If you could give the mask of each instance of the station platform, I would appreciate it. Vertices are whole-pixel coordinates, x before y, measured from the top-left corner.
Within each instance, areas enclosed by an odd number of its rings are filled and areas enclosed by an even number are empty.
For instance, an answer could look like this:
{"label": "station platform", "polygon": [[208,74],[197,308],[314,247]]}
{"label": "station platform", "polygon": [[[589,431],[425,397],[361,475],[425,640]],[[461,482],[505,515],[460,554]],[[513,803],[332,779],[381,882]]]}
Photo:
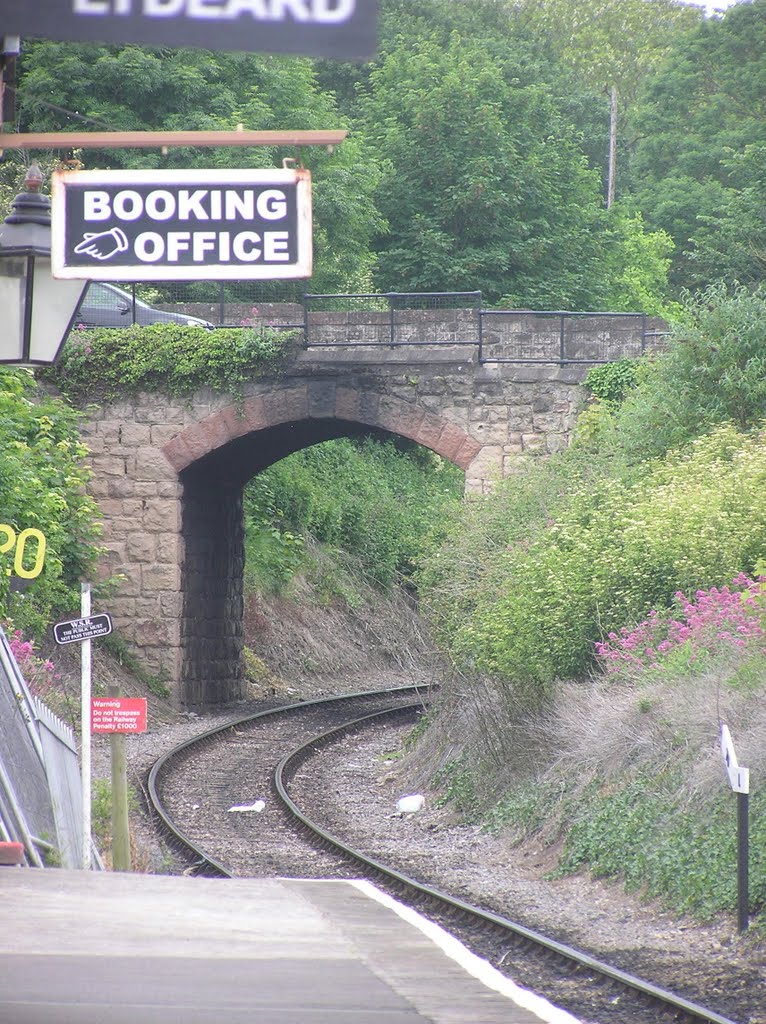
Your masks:
{"label": "station platform", "polygon": [[517,986],[437,926],[364,881],[241,879],[235,880],[8,867],[0,870],[0,1023],[5,1024],[226,1024],[537,1024],[576,1024],[575,1018]]}

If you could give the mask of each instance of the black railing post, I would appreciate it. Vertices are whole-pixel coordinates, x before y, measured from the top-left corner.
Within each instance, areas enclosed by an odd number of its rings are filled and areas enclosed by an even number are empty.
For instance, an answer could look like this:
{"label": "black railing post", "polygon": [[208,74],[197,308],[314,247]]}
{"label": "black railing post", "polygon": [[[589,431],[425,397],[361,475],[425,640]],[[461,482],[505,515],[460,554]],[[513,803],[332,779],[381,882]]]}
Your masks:
{"label": "black railing post", "polygon": [[641,354],[644,355],[646,350],[646,343],[647,333],[646,329],[647,319],[646,313],[642,313],[642,327],[641,350]]}
{"label": "black railing post", "polygon": [[738,845],[738,930],[740,934],[746,931],[749,926],[749,794],[745,792],[737,792]]}
{"label": "black railing post", "polygon": [[559,351],[559,365],[563,365],[565,358],[565,313],[560,313],[560,328]]}
{"label": "black railing post", "polygon": [[480,297],[477,313],[478,311],[478,364],[483,366],[483,315],[482,302]]}
{"label": "black railing post", "polygon": [[395,293],[387,293],[387,298],[389,302],[390,340],[392,347],[395,343],[395,321],[394,298]]}
{"label": "black railing post", "polygon": [[304,347],[309,348],[309,300],[310,296],[306,293],[303,293],[302,297],[303,309],[303,320],[304,342]]}
{"label": "black railing post", "polygon": [[225,323],[225,285],[223,281],[221,281],[219,287],[219,326],[223,326]]}
{"label": "black railing post", "polygon": [[137,323],[136,314],[136,282],[132,282],[131,285],[132,322],[133,326]]}

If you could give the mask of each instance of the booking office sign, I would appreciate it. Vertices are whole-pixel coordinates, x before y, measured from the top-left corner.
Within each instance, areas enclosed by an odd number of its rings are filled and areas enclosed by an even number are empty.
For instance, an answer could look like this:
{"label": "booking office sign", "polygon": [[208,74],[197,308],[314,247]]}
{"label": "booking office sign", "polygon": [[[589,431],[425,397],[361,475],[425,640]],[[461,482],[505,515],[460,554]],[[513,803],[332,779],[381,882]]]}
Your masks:
{"label": "booking office sign", "polygon": [[140,171],[59,171],[53,177],[51,258],[54,277],[105,281],[286,279],[312,276],[311,178],[308,169],[291,169]]}

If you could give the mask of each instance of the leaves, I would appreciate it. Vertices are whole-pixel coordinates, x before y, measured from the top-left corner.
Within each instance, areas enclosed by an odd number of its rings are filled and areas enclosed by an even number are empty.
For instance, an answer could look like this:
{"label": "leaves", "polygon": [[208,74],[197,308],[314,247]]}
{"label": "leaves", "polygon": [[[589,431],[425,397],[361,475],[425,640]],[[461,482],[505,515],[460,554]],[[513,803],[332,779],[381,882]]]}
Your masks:
{"label": "leaves", "polygon": [[152,390],[172,395],[188,394],[205,386],[240,396],[242,384],[275,363],[295,333],[264,328],[220,328],[213,330],[170,323],[121,329],[108,328],[75,331],[70,335],[57,366],[45,372],[44,376],[74,401],[113,400],[122,395]]}
{"label": "leaves", "polygon": [[[47,547],[43,572],[32,583],[25,595],[12,597],[10,613],[17,625],[30,629],[38,636],[47,628],[53,609],[76,606],[79,598],[73,589],[92,572],[97,552],[95,544],[98,532],[96,506],[84,492],[89,473],[85,463],[87,452],[78,435],[76,415],[63,402],[49,398],[38,391],[31,376],[26,371],[0,370],[0,518],[18,533],[28,528],[38,529],[45,535]],[[7,574],[13,564],[13,550],[0,557],[0,602],[7,607],[9,578]]]}

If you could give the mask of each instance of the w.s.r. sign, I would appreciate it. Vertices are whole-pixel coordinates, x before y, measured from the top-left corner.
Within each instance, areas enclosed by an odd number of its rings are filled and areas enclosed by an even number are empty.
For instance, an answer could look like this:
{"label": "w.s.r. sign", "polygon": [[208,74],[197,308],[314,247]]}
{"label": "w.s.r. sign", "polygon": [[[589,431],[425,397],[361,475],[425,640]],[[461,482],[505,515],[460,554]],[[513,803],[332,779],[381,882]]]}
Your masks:
{"label": "w.s.r. sign", "polygon": [[312,272],[311,173],[303,169],[261,169],[255,170],[150,171],[101,171],[57,172],[53,179],[52,262],[54,277],[105,280],[280,279],[310,277]]}

